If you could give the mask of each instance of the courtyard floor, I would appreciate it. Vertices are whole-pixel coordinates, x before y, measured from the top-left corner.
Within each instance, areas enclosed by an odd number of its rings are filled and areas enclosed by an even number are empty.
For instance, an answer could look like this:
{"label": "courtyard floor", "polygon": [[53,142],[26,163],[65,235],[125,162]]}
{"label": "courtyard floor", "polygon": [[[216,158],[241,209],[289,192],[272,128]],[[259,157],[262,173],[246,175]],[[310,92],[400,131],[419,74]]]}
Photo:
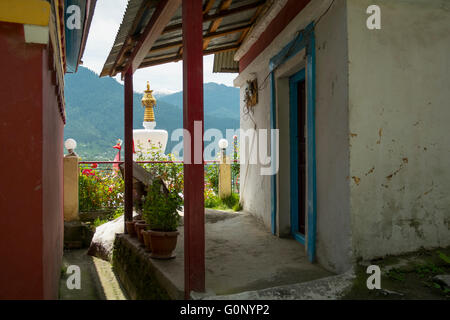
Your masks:
{"label": "courtyard floor", "polygon": [[[232,213],[206,209],[205,239],[206,251],[205,255],[206,271],[206,287],[207,295],[224,295],[279,286],[304,282],[326,277],[333,275],[316,264],[312,264],[308,260],[303,246],[292,239],[284,239],[274,236],[254,217],[245,213]],[[183,227],[180,226],[175,260],[157,260],[148,258],[149,263],[159,272],[161,282],[171,287],[170,291],[175,292],[177,297],[183,297],[184,287],[184,272]],[[138,240],[126,236],[134,246],[139,246]]]}

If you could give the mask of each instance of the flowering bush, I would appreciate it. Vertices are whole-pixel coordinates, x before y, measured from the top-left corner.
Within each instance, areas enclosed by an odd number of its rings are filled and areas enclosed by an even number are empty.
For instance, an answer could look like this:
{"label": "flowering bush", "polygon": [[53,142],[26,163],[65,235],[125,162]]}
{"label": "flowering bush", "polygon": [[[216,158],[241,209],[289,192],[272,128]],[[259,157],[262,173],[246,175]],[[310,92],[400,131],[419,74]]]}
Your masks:
{"label": "flowering bush", "polygon": [[216,193],[213,188],[209,182],[207,182],[205,183],[204,194],[204,199],[205,207],[209,208],[213,208],[217,206],[218,204],[218,197]]}
{"label": "flowering bush", "polygon": [[97,168],[97,164],[95,164],[90,167],[83,165],[80,166],[79,184],[79,211],[93,211],[104,208],[115,208],[123,205],[123,195],[124,187],[123,180],[119,177],[111,173],[106,173],[103,171],[93,170]]}
{"label": "flowering bush", "polygon": [[161,150],[161,144],[157,145],[151,144],[151,148],[149,152],[143,152],[139,144],[136,149],[137,161],[154,161],[157,163],[151,163],[139,164],[155,176],[160,177],[165,183],[169,191],[182,195],[184,186],[184,180],[183,163],[175,163],[176,157],[172,154],[164,154]]}

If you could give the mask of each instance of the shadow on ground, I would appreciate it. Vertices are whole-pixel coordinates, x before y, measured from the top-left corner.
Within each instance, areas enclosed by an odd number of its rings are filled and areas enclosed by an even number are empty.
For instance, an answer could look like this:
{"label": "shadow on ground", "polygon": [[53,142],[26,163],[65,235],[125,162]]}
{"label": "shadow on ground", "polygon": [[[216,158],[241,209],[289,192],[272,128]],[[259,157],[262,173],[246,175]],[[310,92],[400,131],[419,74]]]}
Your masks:
{"label": "shadow on ground", "polygon": [[[123,300],[127,299],[125,292],[121,286],[113,271],[110,263],[101,259],[87,255],[87,249],[81,249],[77,250],[65,250],[63,257],[63,264],[61,272],[59,296],[60,300]],[[66,274],[67,268],[71,265],[75,265],[80,268],[81,280],[81,289],[68,289],[67,282],[72,274]]]}

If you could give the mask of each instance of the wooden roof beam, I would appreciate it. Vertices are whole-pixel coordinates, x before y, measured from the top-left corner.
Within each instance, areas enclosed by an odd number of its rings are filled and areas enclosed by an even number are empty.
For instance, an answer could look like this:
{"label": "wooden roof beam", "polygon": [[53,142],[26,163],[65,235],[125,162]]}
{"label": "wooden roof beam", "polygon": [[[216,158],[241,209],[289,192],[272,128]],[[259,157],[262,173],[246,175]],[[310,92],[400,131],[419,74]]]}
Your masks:
{"label": "wooden roof beam", "polygon": [[[208,32],[208,33],[212,33],[217,31],[221,23],[223,18],[219,18],[217,19],[212,21],[209,27]],[[229,8],[232,2],[232,0],[222,0],[222,1],[217,11],[217,13],[224,11]],[[210,39],[204,39],[203,44],[203,50],[206,50],[210,42]]]}
{"label": "wooden roof beam", "polygon": [[[221,18],[223,18],[237,14],[247,11],[255,9],[260,8],[266,3],[266,0],[262,0],[257,2],[230,9],[225,10],[218,13],[212,14],[205,14],[203,17],[203,21],[206,22],[215,20]],[[177,31],[182,29],[182,23],[178,23],[180,24],[175,24],[168,26],[164,29],[163,34],[172,32]]]}
{"label": "wooden roof beam", "polygon": [[203,15],[207,14],[212,8],[215,2],[215,0],[208,0],[208,1],[205,5],[203,9]]}
{"label": "wooden roof beam", "polygon": [[[221,31],[207,34],[202,38],[204,39],[208,39],[210,40],[215,38],[222,37],[227,35],[244,31],[250,28],[252,26],[248,24],[246,24],[246,25]],[[183,45],[183,41],[178,41],[154,47],[153,47],[149,53],[151,53],[163,50],[179,47]]]}
{"label": "wooden roof beam", "polygon": [[115,76],[117,73],[116,68],[121,65],[124,59],[124,54],[129,50],[132,43],[132,42],[136,40],[132,37],[136,33],[136,29],[138,24],[142,18],[142,17],[144,13],[155,1],[146,1],[141,4],[141,6],[139,9],[135,19],[129,31],[128,36],[125,40],[123,45],[122,46],[118,55],[117,56],[113,66],[110,70],[109,76]]}
{"label": "wooden roof beam", "polygon": [[150,50],[157,39],[161,34],[167,24],[168,24],[178,8],[179,8],[183,0],[160,0],[149,22],[140,37],[125,67],[123,72],[127,72],[130,67],[133,74],[138,68]]}
{"label": "wooden roof beam", "polygon": [[[152,60],[151,59],[147,59],[140,65],[139,69],[157,65],[159,65],[171,62],[176,62],[181,60],[182,58],[182,54],[180,54],[176,53],[176,54],[169,55],[165,55],[164,57]],[[203,54],[204,56],[208,55],[227,51],[234,50],[239,48],[239,45],[237,43],[228,46],[211,49],[205,50],[204,49]]]}

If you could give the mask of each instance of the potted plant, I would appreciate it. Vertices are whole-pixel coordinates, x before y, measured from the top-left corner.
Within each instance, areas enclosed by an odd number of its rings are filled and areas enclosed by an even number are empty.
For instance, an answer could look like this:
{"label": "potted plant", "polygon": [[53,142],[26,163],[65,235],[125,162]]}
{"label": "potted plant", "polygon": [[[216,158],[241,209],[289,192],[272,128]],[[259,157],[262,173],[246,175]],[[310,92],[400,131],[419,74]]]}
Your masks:
{"label": "potted plant", "polygon": [[144,244],[144,240],[142,234],[142,230],[144,230],[149,226],[146,222],[145,220],[137,220],[135,223],[135,229],[137,236],[138,239],[141,244]]}
{"label": "potted plant", "polygon": [[180,220],[180,216],[177,211],[180,209],[183,201],[177,190],[175,189],[170,190],[166,188],[161,178],[156,178],[149,187],[143,208],[143,217],[149,226],[149,230],[145,234],[150,237],[151,257],[159,259],[169,259],[174,257],[173,252],[175,249],[179,232],[177,230]]}
{"label": "potted plant", "polygon": [[131,221],[126,221],[126,226],[127,232],[130,236],[131,237],[136,237],[137,235],[135,227],[136,222],[140,221],[143,222],[144,222],[141,215],[138,215],[134,217],[133,218]]}
{"label": "potted plant", "polygon": [[136,237],[137,233],[136,235],[135,226],[136,220],[131,220],[133,221],[126,221],[126,226],[127,232],[130,236],[131,237]]}

